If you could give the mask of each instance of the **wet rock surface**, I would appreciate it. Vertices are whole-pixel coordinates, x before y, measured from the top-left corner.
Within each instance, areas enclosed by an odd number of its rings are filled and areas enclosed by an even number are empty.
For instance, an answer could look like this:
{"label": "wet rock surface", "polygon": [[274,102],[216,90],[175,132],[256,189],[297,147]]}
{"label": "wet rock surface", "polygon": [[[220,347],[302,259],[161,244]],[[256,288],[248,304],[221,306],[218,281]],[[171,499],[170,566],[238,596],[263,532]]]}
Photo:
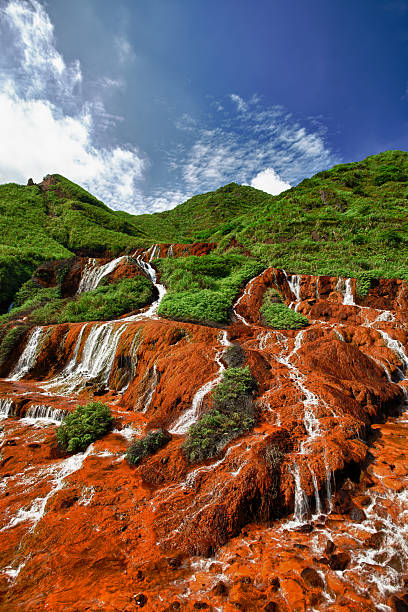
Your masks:
{"label": "wet rock surface", "polygon": [[[190,413],[192,423],[211,405],[211,393],[203,394],[195,414],[190,411],[197,393],[220,373],[216,357],[226,348],[225,337],[220,329],[159,319],[153,311],[107,323],[68,324],[43,327],[28,347],[29,337],[7,379],[0,380],[0,538],[0,610],[8,610],[222,610],[406,610],[408,506],[408,485],[406,393],[408,292],[404,281],[379,281],[357,306],[353,279],[288,275],[282,270],[269,269],[249,283],[235,308],[235,321],[225,330],[229,341],[238,344],[258,383],[256,428],[232,442],[212,460],[189,466],[181,447],[186,434],[174,434],[166,446],[134,468],[123,459],[131,440],[157,428],[172,429],[182,416]],[[115,422],[113,431],[78,455],[67,455],[56,445],[55,430],[65,414],[95,397],[110,405]],[[290,305],[310,318],[310,326],[300,331],[277,331],[262,326],[258,311],[267,288],[276,287]],[[156,245],[142,256],[147,263],[153,256],[208,252],[210,245]],[[122,262],[124,275],[131,274],[132,265]]]}

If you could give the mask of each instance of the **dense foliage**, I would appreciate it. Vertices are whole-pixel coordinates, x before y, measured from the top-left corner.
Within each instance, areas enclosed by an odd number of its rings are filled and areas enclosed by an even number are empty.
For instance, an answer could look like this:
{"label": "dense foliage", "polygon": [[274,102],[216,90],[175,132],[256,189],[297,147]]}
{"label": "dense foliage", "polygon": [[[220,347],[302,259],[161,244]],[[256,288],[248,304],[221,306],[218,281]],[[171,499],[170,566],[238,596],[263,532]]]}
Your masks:
{"label": "dense foliage", "polygon": [[[280,267],[292,273],[299,273],[356,277],[360,296],[368,291],[372,279],[380,277],[408,278],[408,152],[388,151],[355,163],[342,164],[319,173],[277,196],[272,196],[248,186],[240,186],[232,183],[212,192],[195,196],[171,211],[137,216],[111,210],[85,190],[59,175],[50,176],[39,186],[22,186],[11,184],[0,186],[0,309],[6,310],[16,292],[40,263],[48,259],[70,258],[73,254],[98,255],[130,252],[138,246],[148,246],[155,242],[188,242],[204,240],[219,243],[219,254],[235,246],[244,255],[252,254],[253,259],[245,258],[249,266]],[[174,262],[160,264],[170,290],[162,304],[161,315],[175,318],[223,323],[228,321],[233,295],[247,279],[247,272],[238,266],[224,273],[209,269],[190,270]]]}
{"label": "dense foliage", "polygon": [[171,436],[167,431],[159,429],[159,430],[150,432],[142,438],[134,441],[127,451],[126,456],[127,461],[132,465],[138,465],[144,458],[153,454],[166,445],[171,440]]}
{"label": "dense foliage", "polygon": [[21,186],[12,183],[0,186],[0,309],[5,309],[11,302],[14,294],[24,281],[28,280],[32,273],[41,262],[50,259],[70,258],[75,252],[95,255],[109,252],[113,254],[134,249],[138,246],[152,242],[135,223],[128,223],[115,211],[111,210],[93,196],[77,185],[59,175],[52,175],[40,186]]}
{"label": "dense foliage", "polygon": [[308,325],[309,323],[307,318],[303,315],[289,308],[283,302],[277,291],[272,289],[266,292],[264,298],[263,303],[260,309],[263,321],[265,324],[276,329],[299,329]]}
{"label": "dense foliage", "polygon": [[20,342],[27,331],[28,327],[27,325],[21,325],[7,329],[5,328],[0,329],[0,371],[6,366],[9,370],[9,363],[16,351]]}
{"label": "dense foliage", "polygon": [[66,451],[75,453],[83,451],[94,441],[102,437],[112,429],[114,420],[111,414],[109,407],[100,402],[92,402],[83,406],[78,406],[74,412],[66,416],[58,429],[56,434],[59,445]]}
{"label": "dense foliage", "polygon": [[233,303],[242,286],[251,278],[262,271],[263,267],[259,262],[236,253],[229,253],[222,255],[207,255],[199,257],[192,256],[184,258],[159,260],[157,264],[161,272],[161,280],[168,286],[168,291],[159,308],[159,314],[168,318],[209,323],[228,323]]}
{"label": "dense foliage", "polygon": [[26,283],[17,295],[18,303],[22,295],[26,298],[22,305],[12,309],[8,314],[0,316],[0,322],[8,321],[21,316],[26,316],[28,324],[43,325],[54,323],[76,322],[114,319],[122,315],[141,308],[153,300],[153,286],[150,280],[142,276],[119,280],[115,283],[98,286],[95,290],[80,294],[73,298],[61,299],[59,289],[53,288],[32,287],[32,291],[28,291],[27,286],[30,282]]}
{"label": "dense foliage", "polygon": [[230,368],[224,371],[222,380],[215,389],[212,395],[212,401],[213,407],[194,424],[190,428],[184,446],[184,452],[191,463],[198,462],[216,455],[232,440],[253,428],[255,421],[255,413],[252,398],[252,394],[256,386],[256,382],[252,376],[248,367],[244,368]]}
{"label": "dense foliage", "polygon": [[151,214],[142,215],[135,217],[122,212],[124,219],[132,220],[148,234],[155,237],[155,242],[192,242],[207,241],[217,228],[224,227],[223,231],[227,234],[229,225],[236,217],[252,210],[264,201],[266,194],[251,187],[230,183],[212,192],[197,195],[182,203],[172,210]]}

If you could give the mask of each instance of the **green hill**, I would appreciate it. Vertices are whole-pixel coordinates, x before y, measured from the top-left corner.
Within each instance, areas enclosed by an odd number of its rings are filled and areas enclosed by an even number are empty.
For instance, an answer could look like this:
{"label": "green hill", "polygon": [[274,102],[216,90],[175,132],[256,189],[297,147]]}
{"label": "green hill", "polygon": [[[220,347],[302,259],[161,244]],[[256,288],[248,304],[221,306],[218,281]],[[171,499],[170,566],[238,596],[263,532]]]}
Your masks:
{"label": "green hill", "polygon": [[0,185],[0,308],[7,306],[18,288],[32,273],[39,264],[48,259],[70,258],[75,254],[92,255],[115,254],[133,249],[138,246],[151,243],[152,239],[134,223],[129,223],[79,186],[59,175],[47,176],[41,184],[22,186],[14,184]]}
{"label": "green hill", "polygon": [[[367,289],[371,278],[380,277],[408,278],[408,153],[401,151],[388,151],[359,162],[339,165],[322,172],[277,196],[272,196],[256,189],[231,183],[215,191],[195,196],[172,210],[150,215],[133,216],[124,212],[113,211],[82,188],[59,175],[48,176],[40,185],[22,186],[11,184],[0,186],[0,282],[2,307],[8,305],[17,289],[28,278],[39,263],[47,259],[68,258],[74,254],[89,255],[115,254],[157,242],[215,241],[219,243],[219,252],[231,251],[232,245],[243,254],[250,252],[260,265],[283,267],[294,273],[328,274],[358,278],[360,293]],[[174,284],[174,295],[181,290],[181,279],[186,272],[181,261],[163,270],[171,288]],[[201,271],[193,266],[188,272],[193,288],[215,289],[211,274]],[[229,273],[242,263],[234,262]]]}
{"label": "green hill", "polygon": [[171,210],[158,213],[141,215],[134,217],[128,214],[129,221],[135,223],[149,234],[155,237],[155,242],[177,242],[182,243],[207,240],[220,226],[227,227],[232,220],[244,213],[250,213],[260,205],[268,196],[265,192],[246,186],[241,186],[235,183],[231,183],[211,192],[197,195]]}

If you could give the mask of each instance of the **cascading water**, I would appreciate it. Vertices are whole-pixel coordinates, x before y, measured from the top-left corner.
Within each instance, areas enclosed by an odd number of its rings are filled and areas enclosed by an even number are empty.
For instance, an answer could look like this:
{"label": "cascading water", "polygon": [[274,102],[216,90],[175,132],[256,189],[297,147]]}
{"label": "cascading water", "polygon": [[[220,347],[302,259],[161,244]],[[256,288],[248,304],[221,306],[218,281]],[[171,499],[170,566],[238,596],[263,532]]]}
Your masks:
{"label": "cascading water", "polygon": [[313,484],[315,497],[315,511],[317,515],[320,515],[322,511],[320,497],[317,480],[316,475],[310,466],[309,465],[309,469],[311,473],[312,477]]}
{"label": "cascading water", "polygon": [[80,352],[81,340],[85,325],[82,329],[76,345],[75,352],[76,360],[72,359],[58,376],[42,386],[48,389],[61,389],[68,393],[78,391],[83,388],[86,382],[94,380],[103,387],[107,387],[112,367],[121,335],[127,329],[127,324],[123,323],[118,325],[113,322],[109,322],[101,324],[93,324]]}
{"label": "cascading water", "polygon": [[146,252],[146,256],[148,257],[148,261],[149,263],[154,259],[158,257],[160,257],[160,246],[157,244],[153,244]]}
{"label": "cascading water", "polygon": [[[289,278],[287,271],[283,269],[282,271],[285,277],[287,283],[292,293],[295,297],[295,303],[300,301],[301,297],[301,275],[293,275]],[[292,301],[289,307],[294,303]]]}
{"label": "cascading water", "polygon": [[65,410],[58,409],[48,405],[31,405],[28,409],[25,414],[24,419],[29,420],[42,420],[51,421],[57,424],[61,424],[66,415],[70,413]]}
{"label": "cascading water", "polygon": [[300,523],[306,518],[309,513],[309,507],[308,498],[305,492],[302,487],[300,473],[298,464],[295,462],[291,471],[292,475],[294,479],[295,488],[294,497],[294,518],[296,522]]}
{"label": "cascading water", "polygon": [[143,413],[146,413],[152,401],[155,390],[158,383],[157,367],[155,363],[153,366],[153,370],[152,375],[150,381],[150,389],[147,395],[147,397],[142,410]]}
{"label": "cascading water", "polygon": [[42,340],[43,330],[41,327],[35,327],[31,334],[27,344],[16,365],[10,377],[11,380],[19,380],[25,376],[34,366],[36,362],[39,350],[40,341]]}
{"label": "cascading water", "polygon": [[[158,291],[159,296],[157,300],[148,308],[148,310],[140,314],[127,318],[127,320],[138,320],[148,318],[155,318],[156,313],[163,298],[166,293],[166,289],[165,286],[157,282],[157,275],[156,271],[151,264],[143,260],[144,253],[136,257],[136,261],[139,266],[149,278]],[[149,250],[145,253],[148,254]],[[148,260],[151,261],[152,257]]]}
{"label": "cascading water", "polygon": [[94,290],[99,284],[102,278],[114,271],[117,267],[127,256],[121,256],[101,266],[97,264],[96,259],[89,259],[88,262],[83,270],[77,293],[78,294],[85,292]]}
{"label": "cascading water", "polygon": [[[169,431],[173,434],[186,434],[190,426],[196,422],[199,417],[204,398],[222,379],[222,374],[225,368],[221,360],[224,350],[224,349],[217,352],[215,360],[219,367],[217,377],[214,379],[206,383],[198,390],[193,399],[190,409],[184,412]],[[220,341],[223,347],[232,346],[227,337],[227,333],[225,330]]]}
{"label": "cascading water", "polygon": [[[71,456],[50,466],[45,473],[45,476],[51,476],[51,487],[48,493],[43,497],[39,497],[33,500],[29,508],[21,507],[12,519],[0,531],[4,531],[12,528],[20,523],[27,522],[31,522],[30,532],[34,531],[36,526],[45,514],[48,502],[58,491],[62,489],[66,478],[81,468],[86,457],[92,453],[93,445],[90,445],[84,453],[78,453]],[[17,575],[27,561],[28,559],[18,569]],[[13,576],[13,571],[10,567],[10,575]]]}
{"label": "cascading water", "polygon": [[354,300],[353,291],[353,279],[349,278],[345,279],[341,277],[339,277],[336,285],[335,290],[343,295],[343,305],[356,305]]}
{"label": "cascading water", "polygon": [[0,420],[13,416],[15,416],[15,405],[12,399],[8,398],[2,398],[4,399],[0,399]]}
{"label": "cascading water", "polygon": [[234,314],[238,320],[248,327],[250,327],[250,323],[242,316],[237,312],[237,308],[241,301],[245,296],[250,296],[251,294],[252,283],[257,279],[259,275],[258,275],[254,277],[247,283],[244,292],[237,300],[233,305],[233,310]]}
{"label": "cascading water", "polygon": [[386,343],[386,346],[396,355],[403,365],[403,369],[401,372],[402,379],[403,378],[408,368],[408,357],[401,342],[397,340],[390,337],[388,333],[383,330],[377,330],[382,337]]}

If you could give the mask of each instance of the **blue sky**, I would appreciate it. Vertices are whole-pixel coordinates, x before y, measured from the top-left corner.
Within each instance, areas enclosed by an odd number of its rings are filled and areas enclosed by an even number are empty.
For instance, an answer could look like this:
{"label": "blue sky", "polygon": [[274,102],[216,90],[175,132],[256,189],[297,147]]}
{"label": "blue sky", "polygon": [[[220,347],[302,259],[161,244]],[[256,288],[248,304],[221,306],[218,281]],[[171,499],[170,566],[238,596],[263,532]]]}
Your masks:
{"label": "blue sky", "polygon": [[163,0],[0,0],[0,150],[0,182],[26,182],[28,176],[39,182],[44,174],[58,172],[88,188],[112,207],[133,212],[152,212],[172,207],[196,193],[211,190],[231,181],[250,184],[274,194],[335,163],[357,160],[387,149],[407,149],[408,63],[408,0],[357,0],[353,2],[318,0]]}

